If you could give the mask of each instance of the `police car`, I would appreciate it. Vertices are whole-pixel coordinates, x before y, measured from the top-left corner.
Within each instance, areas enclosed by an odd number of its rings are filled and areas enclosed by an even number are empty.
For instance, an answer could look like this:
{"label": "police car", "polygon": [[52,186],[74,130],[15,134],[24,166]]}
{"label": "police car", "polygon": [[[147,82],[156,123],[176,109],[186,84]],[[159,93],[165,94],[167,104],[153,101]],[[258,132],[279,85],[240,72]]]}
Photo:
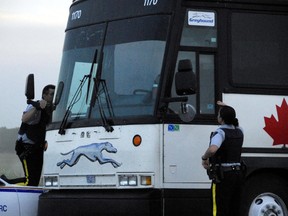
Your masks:
{"label": "police car", "polygon": [[7,179],[4,180],[4,179],[0,177],[0,216],[37,216],[38,206],[38,201],[39,195],[43,193],[45,191],[40,187],[35,187],[19,186],[15,184],[11,184],[7,182]]}

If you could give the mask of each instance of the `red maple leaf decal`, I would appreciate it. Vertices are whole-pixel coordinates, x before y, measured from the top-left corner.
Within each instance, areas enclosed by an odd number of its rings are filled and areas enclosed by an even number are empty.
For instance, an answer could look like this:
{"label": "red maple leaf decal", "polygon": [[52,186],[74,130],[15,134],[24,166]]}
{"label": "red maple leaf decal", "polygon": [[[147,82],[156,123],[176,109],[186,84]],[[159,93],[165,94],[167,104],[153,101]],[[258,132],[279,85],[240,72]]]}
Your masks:
{"label": "red maple leaf decal", "polygon": [[277,104],[276,107],[278,118],[278,122],[276,119],[273,114],[269,119],[268,117],[264,117],[265,122],[265,126],[264,129],[273,139],[274,140],[273,145],[275,145],[288,144],[288,107],[287,103],[285,99],[283,99],[281,106],[280,108]]}

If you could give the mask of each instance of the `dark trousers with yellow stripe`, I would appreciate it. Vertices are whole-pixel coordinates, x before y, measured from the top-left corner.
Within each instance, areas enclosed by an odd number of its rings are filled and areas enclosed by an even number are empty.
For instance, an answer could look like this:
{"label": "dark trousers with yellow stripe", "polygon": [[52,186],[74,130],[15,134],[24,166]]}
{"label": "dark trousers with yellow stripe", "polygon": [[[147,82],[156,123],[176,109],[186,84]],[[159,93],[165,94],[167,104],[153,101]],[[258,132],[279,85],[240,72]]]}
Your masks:
{"label": "dark trousers with yellow stripe", "polygon": [[25,176],[25,182],[21,183],[20,184],[20,185],[29,186],[38,186],[41,177],[43,162],[43,155],[44,153],[43,148],[38,147],[40,148],[35,148],[31,150],[31,151],[28,155],[23,158],[24,157],[19,157],[20,160],[22,164]]}
{"label": "dark trousers with yellow stripe", "polygon": [[213,216],[239,216],[241,199],[241,192],[243,179],[242,175],[242,171],[236,170],[233,171],[223,172],[223,179],[218,183],[212,182],[212,189],[211,187],[212,194]]}

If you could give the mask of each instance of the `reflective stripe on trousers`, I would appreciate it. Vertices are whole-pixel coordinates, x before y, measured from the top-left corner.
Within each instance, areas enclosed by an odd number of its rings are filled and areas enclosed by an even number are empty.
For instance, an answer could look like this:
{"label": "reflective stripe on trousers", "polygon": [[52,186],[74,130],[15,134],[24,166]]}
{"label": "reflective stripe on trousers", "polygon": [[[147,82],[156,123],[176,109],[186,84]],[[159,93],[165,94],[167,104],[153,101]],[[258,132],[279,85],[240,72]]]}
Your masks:
{"label": "reflective stripe on trousers", "polygon": [[216,195],[216,184],[214,183],[212,183],[212,195],[213,209],[213,216],[216,216],[217,214],[217,210]]}

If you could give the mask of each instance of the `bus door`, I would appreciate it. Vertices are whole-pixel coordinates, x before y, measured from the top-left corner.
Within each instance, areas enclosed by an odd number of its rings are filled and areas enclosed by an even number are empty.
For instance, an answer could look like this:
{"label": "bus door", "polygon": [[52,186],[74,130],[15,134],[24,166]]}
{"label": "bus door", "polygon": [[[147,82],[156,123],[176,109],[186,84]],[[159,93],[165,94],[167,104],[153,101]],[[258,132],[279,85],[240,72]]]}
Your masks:
{"label": "bus door", "polygon": [[[216,87],[215,83],[216,77],[217,37],[216,12],[212,11],[202,11],[191,9],[187,9],[182,32],[175,70],[175,74],[179,71],[179,62],[189,60],[191,63],[191,69],[195,76],[197,85],[195,94],[188,95],[187,105],[195,112],[195,116],[180,116],[180,120],[176,120],[172,117],[169,124],[164,125],[164,183],[208,183],[206,172],[201,165],[201,156],[209,145],[209,139],[210,133],[216,129],[215,123],[216,115]],[[175,115],[179,115],[181,106],[181,102],[174,102],[169,104],[169,111]],[[171,90],[171,97],[179,97],[175,89],[175,75],[174,79]],[[199,24],[200,20],[204,22]]]}

